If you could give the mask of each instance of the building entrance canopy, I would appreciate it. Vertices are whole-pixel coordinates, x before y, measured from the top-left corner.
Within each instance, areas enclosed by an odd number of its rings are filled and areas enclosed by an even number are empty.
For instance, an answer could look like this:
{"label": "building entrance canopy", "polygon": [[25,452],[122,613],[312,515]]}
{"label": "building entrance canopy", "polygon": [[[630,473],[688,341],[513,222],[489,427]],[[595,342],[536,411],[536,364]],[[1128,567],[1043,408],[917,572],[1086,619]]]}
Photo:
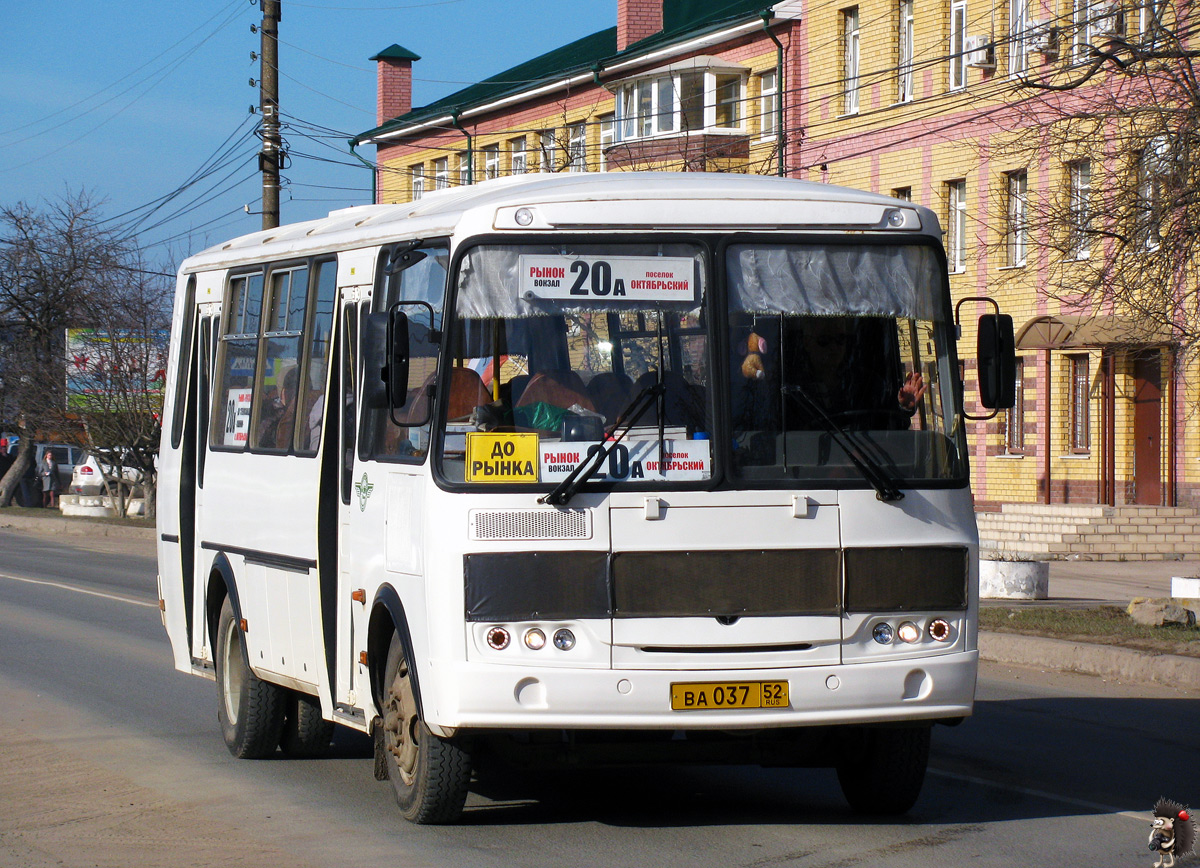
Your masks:
{"label": "building entrance canopy", "polygon": [[1063,350],[1123,346],[1133,347],[1167,345],[1173,342],[1170,329],[1159,324],[1140,322],[1129,318],[1109,315],[1045,315],[1032,318],[1023,325],[1016,336],[1016,347],[1020,350],[1053,349]]}

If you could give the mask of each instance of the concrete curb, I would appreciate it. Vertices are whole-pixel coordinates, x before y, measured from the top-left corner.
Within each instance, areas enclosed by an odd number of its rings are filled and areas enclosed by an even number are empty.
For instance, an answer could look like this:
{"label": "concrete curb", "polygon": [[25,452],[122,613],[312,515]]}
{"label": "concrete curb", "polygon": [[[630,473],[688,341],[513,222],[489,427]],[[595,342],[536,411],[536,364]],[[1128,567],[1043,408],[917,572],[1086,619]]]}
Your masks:
{"label": "concrete curb", "polygon": [[1013,634],[979,631],[980,659],[994,662],[1082,673],[1131,682],[1152,682],[1176,688],[1200,690],[1200,659],[1168,654],[1157,654],[1119,647]]}
{"label": "concrete curb", "polygon": [[98,522],[79,518],[69,518],[51,515],[34,517],[25,515],[10,515],[0,511],[0,529],[9,529],[53,535],[115,537],[154,540],[156,536],[155,528],[122,525],[117,523]]}

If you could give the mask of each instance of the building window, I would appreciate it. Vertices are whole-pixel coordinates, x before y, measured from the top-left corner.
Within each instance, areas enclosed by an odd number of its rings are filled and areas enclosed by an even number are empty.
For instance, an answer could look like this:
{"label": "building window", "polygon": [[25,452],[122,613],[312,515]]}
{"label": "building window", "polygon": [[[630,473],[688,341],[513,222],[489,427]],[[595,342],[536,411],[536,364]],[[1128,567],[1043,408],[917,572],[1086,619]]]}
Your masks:
{"label": "building window", "polygon": [[600,151],[598,159],[599,171],[607,171],[607,153],[615,141],[615,114],[606,114],[599,117],[599,143]]}
{"label": "building window", "polygon": [[662,135],[704,130],[741,131],[743,127],[743,109],[745,78],[740,71],[720,71],[711,69],[652,76],[625,84],[616,91],[616,138],[620,141],[630,141]]}
{"label": "building window", "polygon": [[1006,231],[1007,266],[1012,267],[1025,266],[1028,246],[1027,235],[1028,228],[1027,201],[1027,171],[1021,170],[1009,173],[1005,176],[1007,184]]}
{"label": "building window", "polygon": [[947,252],[948,262],[951,273],[961,273],[966,271],[966,260],[965,251],[966,239],[967,193],[965,180],[957,180],[946,183],[948,204],[947,223]]}
{"label": "building window", "polygon": [[538,135],[539,147],[539,172],[554,172],[558,170],[556,159],[556,145],[555,130],[542,130]]}
{"label": "building window", "polygon": [[484,177],[488,180],[498,178],[500,171],[500,148],[499,144],[494,144],[483,147],[484,167]]}
{"label": "building window", "polygon": [[434,178],[434,190],[440,190],[449,188],[449,161],[448,157],[443,157],[435,160],[433,164]]}
{"label": "building window", "polygon": [[1090,235],[1091,221],[1090,205],[1091,185],[1091,163],[1087,159],[1068,164],[1070,186],[1069,193],[1069,255],[1075,259],[1086,259],[1090,257],[1091,241]]}
{"label": "building window", "polygon": [[965,43],[967,20],[967,9],[965,0],[956,0],[951,6],[950,31],[950,44],[949,48],[950,66],[949,89],[953,91],[965,88],[967,83],[967,72],[965,52]]}
{"label": "building window", "polygon": [[898,9],[897,53],[897,94],[896,98],[898,102],[907,102],[913,100],[914,23],[913,12],[914,0],[899,0]]}
{"label": "building window", "polygon": [[412,168],[412,200],[418,200],[423,197],[425,190],[425,177],[423,165],[418,165]]}
{"label": "building window", "polygon": [[1089,395],[1090,389],[1089,359],[1087,355],[1068,356],[1070,371],[1070,384],[1069,429],[1070,449],[1071,453],[1086,453],[1090,451]]}
{"label": "building window", "polygon": [[777,136],[777,121],[778,79],[777,70],[771,69],[759,75],[760,95],[759,100],[760,138],[769,139]]}
{"label": "building window", "polygon": [[842,11],[843,63],[844,99],[843,112],[848,115],[857,113],[859,109],[859,77],[860,43],[859,14],[858,6]]}
{"label": "building window", "polygon": [[1074,37],[1072,47],[1072,59],[1077,62],[1084,61],[1090,57],[1093,33],[1092,8],[1093,0],[1073,0],[1072,15],[1072,21]]}
{"label": "building window", "polygon": [[569,157],[568,172],[587,172],[586,138],[587,123],[579,123],[569,127]]}
{"label": "building window", "polygon": [[1165,187],[1171,171],[1171,141],[1165,136],[1157,136],[1149,142],[1140,157],[1138,164],[1138,217],[1140,225],[1136,228],[1147,250],[1157,250],[1161,243],[1161,226],[1166,197]]}
{"label": "building window", "polygon": [[1029,11],[1029,0],[1010,0],[1009,13],[1009,55],[1008,59],[1009,73],[1014,76],[1020,76],[1028,71],[1028,53],[1030,49],[1030,31],[1031,19]]}
{"label": "building window", "polygon": [[526,138],[523,136],[509,140],[511,174],[516,175],[521,175],[527,173],[526,148]]}
{"label": "building window", "polygon": [[894,188],[891,192],[891,197],[907,202],[912,202],[912,191],[911,187],[903,187],[901,188]]}
{"label": "building window", "polygon": [[462,151],[457,153],[455,162],[456,168],[456,184],[459,186],[465,186],[468,182],[468,157],[466,152]]}
{"label": "building window", "polygon": [[1016,362],[1016,371],[1014,401],[1013,407],[1005,411],[1003,418],[1005,449],[1009,454],[1023,454],[1025,450],[1025,443],[1024,430],[1025,424],[1024,361],[1021,357]]}

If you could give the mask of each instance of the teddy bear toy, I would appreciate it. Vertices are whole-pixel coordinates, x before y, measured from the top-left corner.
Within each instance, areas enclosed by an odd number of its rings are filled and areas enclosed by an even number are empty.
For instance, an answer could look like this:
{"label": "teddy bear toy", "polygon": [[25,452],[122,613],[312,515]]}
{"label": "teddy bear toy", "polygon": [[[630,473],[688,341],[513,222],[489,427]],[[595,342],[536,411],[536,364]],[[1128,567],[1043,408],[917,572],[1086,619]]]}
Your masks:
{"label": "teddy bear toy", "polygon": [[763,356],[767,351],[767,341],[752,331],[747,338],[745,348],[745,355],[741,367],[741,371],[744,377],[752,380],[763,379],[765,375],[763,360]]}

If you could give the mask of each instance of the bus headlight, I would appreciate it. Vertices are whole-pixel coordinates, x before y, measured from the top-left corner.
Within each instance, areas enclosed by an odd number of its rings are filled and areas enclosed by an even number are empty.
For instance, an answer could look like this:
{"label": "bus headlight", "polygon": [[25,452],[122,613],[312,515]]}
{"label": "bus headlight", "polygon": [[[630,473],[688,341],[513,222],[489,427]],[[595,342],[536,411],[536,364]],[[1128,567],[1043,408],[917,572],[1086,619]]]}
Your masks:
{"label": "bus headlight", "polygon": [[931,638],[939,642],[945,642],[949,641],[951,634],[951,626],[949,622],[942,618],[937,618],[930,622],[927,629]]}
{"label": "bus headlight", "polygon": [[898,638],[905,643],[912,644],[918,642],[921,636],[921,632],[917,625],[912,622],[905,622],[901,623],[897,631]]}
{"label": "bus headlight", "polygon": [[875,625],[872,631],[872,637],[877,644],[886,645],[891,643],[893,639],[893,630],[890,624],[885,622]]}
{"label": "bus headlight", "polygon": [[546,643],[546,635],[540,628],[531,628],[524,633],[523,641],[527,648],[536,651],[542,649]]}
{"label": "bus headlight", "polygon": [[554,646],[561,651],[569,651],[576,645],[576,638],[571,630],[564,628],[556,631],[553,637]]}

